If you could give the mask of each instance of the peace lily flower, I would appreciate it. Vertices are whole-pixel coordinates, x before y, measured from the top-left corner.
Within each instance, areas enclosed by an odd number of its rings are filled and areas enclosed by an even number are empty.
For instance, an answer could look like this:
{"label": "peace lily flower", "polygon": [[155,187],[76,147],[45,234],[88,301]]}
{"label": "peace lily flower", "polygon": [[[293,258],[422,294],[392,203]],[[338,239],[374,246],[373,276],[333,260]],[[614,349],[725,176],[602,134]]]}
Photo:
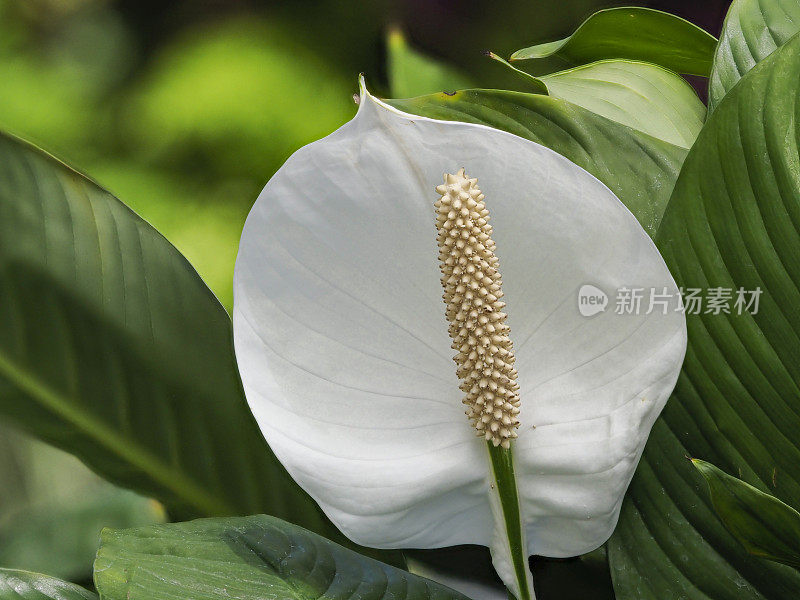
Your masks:
{"label": "peace lily flower", "polygon": [[[603,184],[559,154],[519,137],[481,125],[439,121],[399,112],[366,93],[363,83],[357,116],[331,135],[297,151],[266,185],[250,214],[243,232],[235,273],[234,329],[236,352],[248,401],[268,442],[288,471],[352,541],[377,548],[433,548],[464,544],[489,545],[497,573],[520,600],[534,597],[526,556],[568,557],[591,551],[606,541],[615,527],[623,497],[652,426],[674,386],[686,348],[685,318],[678,308],[678,290],[656,247],[630,212]],[[579,310],[578,293],[583,287],[611,295],[621,288],[653,289],[674,299],[669,307],[618,315],[612,303],[589,318]]]}

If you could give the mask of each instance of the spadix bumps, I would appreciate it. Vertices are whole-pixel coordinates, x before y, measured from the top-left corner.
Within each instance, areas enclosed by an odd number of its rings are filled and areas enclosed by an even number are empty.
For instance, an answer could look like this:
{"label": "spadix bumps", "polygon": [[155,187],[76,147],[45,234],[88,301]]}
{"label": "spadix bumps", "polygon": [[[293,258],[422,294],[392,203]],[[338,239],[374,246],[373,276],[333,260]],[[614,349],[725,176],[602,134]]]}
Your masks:
{"label": "spadix bumps", "polygon": [[[560,155],[522,138],[484,126],[419,118],[387,107],[363,91],[357,117],[329,136],[296,152],[268,183],[249,215],[242,237],[235,273],[234,332],[237,357],[247,398],[266,439],[287,470],[346,535],[362,545],[386,548],[432,548],[471,543],[490,547],[495,568],[514,594],[523,588],[512,552],[562,557],[585,553],[604,543],[615,527],[621,502],[652,425],[674,387],[686,344],[685,319],[680,312],[622,315],[609,310],[588,318],[579,314],[576,297],[583,284],[609,291],[625,287],[679,291],[654,245],[633,216],[604,185]],[[497,502],[512,486],[496,484],[490,454],[513,460],[522,534],[511,544],[506,507]],[[436,184],[463,165],[468,175],[455,174],[436,192]],[[474,424],[464,417],[464,399]]]}
{"label": "spadix bumps", "polygon": [[456,175],[445,174],[443,185],[436,186],[436,192],[443,196],[435,203],[442,282],[450,335],[453,340],[452,348],[458,352],[454,359],[458,365],[457,374],[461,381],[460,388],[467,395],[463,401],[468,407],[466,413],[480,435],[497,446],[510,447],[510,440],[517,437],[519,402],[517,375],[514,365],[515,360],[504,308],[501,277],[487,209],[476,179],[467,178],[462,168]]}

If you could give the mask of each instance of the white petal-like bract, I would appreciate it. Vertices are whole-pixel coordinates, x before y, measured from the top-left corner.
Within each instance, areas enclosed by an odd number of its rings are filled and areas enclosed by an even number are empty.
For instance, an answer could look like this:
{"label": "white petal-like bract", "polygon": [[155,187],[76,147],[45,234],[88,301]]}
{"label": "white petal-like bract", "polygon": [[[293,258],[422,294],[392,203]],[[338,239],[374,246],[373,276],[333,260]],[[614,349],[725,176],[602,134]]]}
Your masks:
{"label": "white petal-like bract", "polygon": [[486,446],[465,417],[442,298],[433,203],[443,174],[462,169],[479,180],[492,220],[520,386],[519,438],[512,445],[528,553],[557,557],[579,555],[600,546],[613,532],[623,497],[652,426],[674,386],[686,347],[685,318],[678,308],[678,289],[654,244],[627,208],[598,180],[557,153],[525,139],[480,125],[434,120],[400,113],[363,92],[357,117],[332,134],[297,151],[266,185],[247,219],[236,264],[234,315],[235,347],[247,399],[270,446],[294,478],[348,537],[363,545],[384,548],[431,548],[462,544],[488,545],[499,532],[493,516],[493,486]]}

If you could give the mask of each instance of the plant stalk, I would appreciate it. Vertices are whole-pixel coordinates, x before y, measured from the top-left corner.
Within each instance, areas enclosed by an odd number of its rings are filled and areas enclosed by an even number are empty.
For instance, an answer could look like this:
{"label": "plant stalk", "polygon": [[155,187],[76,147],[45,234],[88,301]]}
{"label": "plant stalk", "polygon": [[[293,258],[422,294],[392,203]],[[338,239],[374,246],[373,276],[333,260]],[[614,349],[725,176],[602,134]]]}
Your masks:
{"label": "plant stalk", "polygon": [[490,441],[487,445],[497,493],[499,498],[509,546],[513,569],[521,595],[517,600],[536,600],[529,584],[530,580],[528,566],[527,546],[525,542],[520,509],[519,497],[515,475],[512,449],[507,449],[500,446],[494,446]]}

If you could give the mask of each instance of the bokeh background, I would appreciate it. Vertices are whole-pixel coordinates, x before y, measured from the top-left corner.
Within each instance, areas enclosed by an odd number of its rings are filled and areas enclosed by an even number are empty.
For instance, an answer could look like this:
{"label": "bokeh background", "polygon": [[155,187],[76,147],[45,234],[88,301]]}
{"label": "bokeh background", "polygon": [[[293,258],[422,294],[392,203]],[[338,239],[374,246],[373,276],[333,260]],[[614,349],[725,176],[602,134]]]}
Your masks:
{"label": "bokeh background", "polygon": [[[238,239],[249,208],[270,176],[295,149],[331,132],[353,116],[357,74],[363,71],[373,92],[388,94],[385,39],[389,27],[400,27],[413,47],[457,66],[476,86],[517,89],[519,82],[481,52],[488,49],[506,56],[518,48],[566,36],[594,10],[616,5],[641,5],[671,11],[717,34],[729,2],[725,0],[670,0],[618,3],[589,0],[303,0],[279,2],[251,0],[0,0],[0,129],[25,137],[98,181],[151,222],[186,255],[229,310],[232,303],[231,280]],[[72,458],[14,432],[0,422],[0,565],[37,570],[85,583],[100,526],[131,526],[165,517],[157,504],[103,483]],[[553,62],[535,66],[542,73],[564,66]]]}

